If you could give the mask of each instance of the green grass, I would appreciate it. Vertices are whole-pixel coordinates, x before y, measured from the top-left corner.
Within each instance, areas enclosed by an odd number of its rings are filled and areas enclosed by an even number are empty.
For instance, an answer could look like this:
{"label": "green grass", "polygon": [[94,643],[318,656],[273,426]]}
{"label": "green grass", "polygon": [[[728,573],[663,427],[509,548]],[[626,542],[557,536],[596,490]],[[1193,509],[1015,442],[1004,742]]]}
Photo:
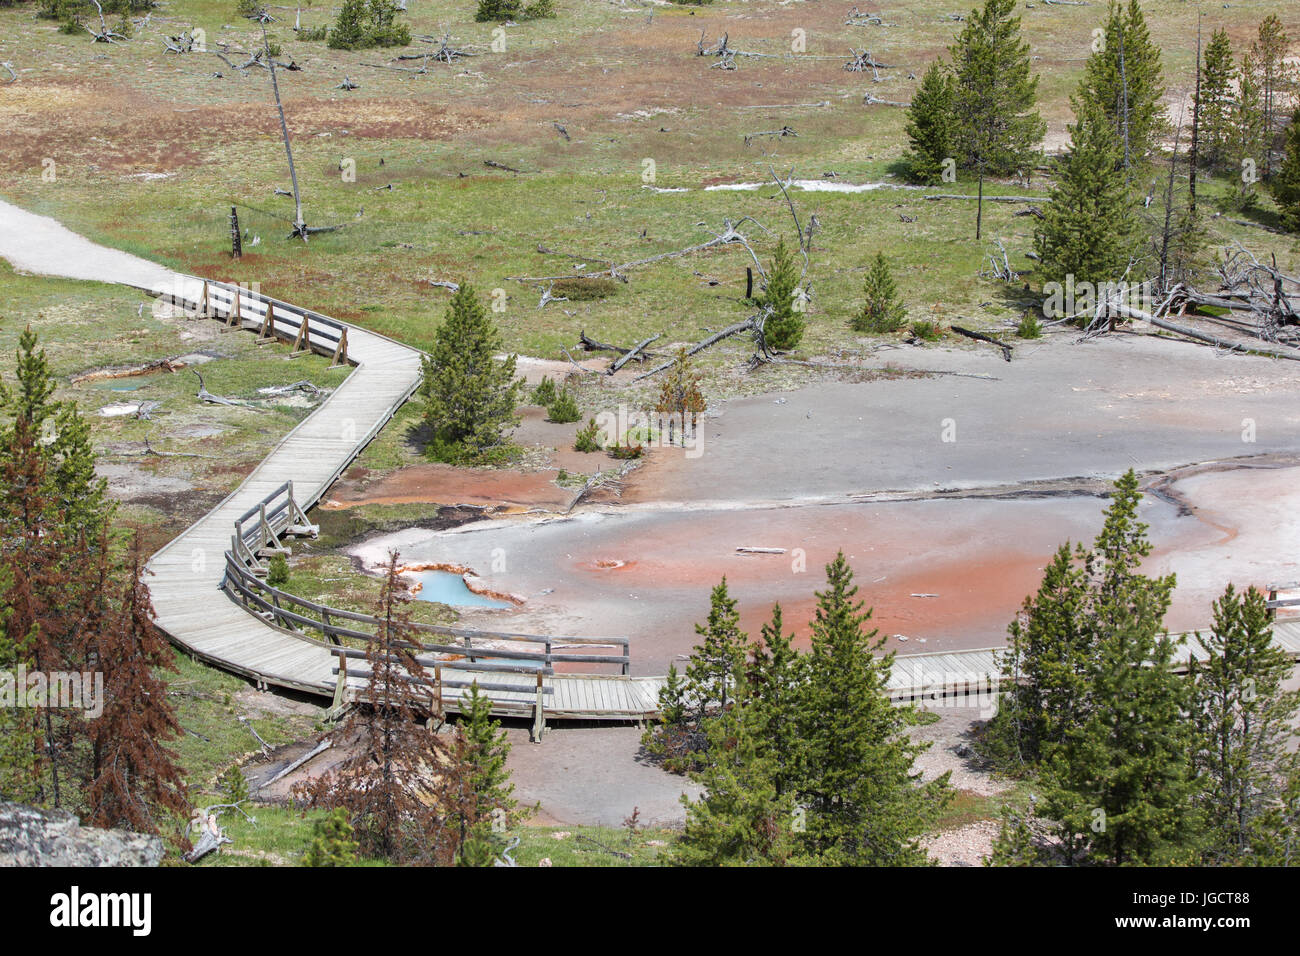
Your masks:
{"label": "green grass", "polygon": [[[472,73],[443,66],[419,76],[364,67],[379,53],[345,53],[298,41],[283,22],[271,32],[305,68],[282,77],[309,222],[345,226],[304,246],[283,239],[285,217],[291,204],[273,190],[286,184],[283,156],[275,139],[215,123],[186,131],[190,154],[165,180],[132,179],[87,148],[65,143],[57,184],[32,183],[40,168],[0,159],[0,189],[102,240],[191,271],[262,283],[263,288],[423,347],[431,342],[449,294],[426,284],[428,278],[470,281],[485,294],[502,288],[508,308],[497,314],[509,349],[554,359],[584,329],[609,341],[628,342],[660,332],[664,342],[694,341],[748,313],[742,301],[747,254],[738,245],[629,269],[614,294],[536,307],[542,284],[512,281],[642,258],[706,240],[725,221],[755,216],[771,233],[746,225],[760,257],[769,256],[777,234],[794,231],[778,190],[704,192],[701,184],[718,179],[769,180],[769,166],[814,179],[831,170],[847,182],[888,180],[903,150],[903,110],[860,105],[862,91],[904,100],[927,61],[944,50],[960,26],[939,19],[951,9],[939,0],[887,12],[893,27],[869,33],[876,55],[901,64],[878,84],[817,60],[749,60],[730,78],[695,56],[685,9],[658,9],[654,19],[676,38],[667,48],[673,84],[732,96],[735,84],[762,83],[772,102],[830,101],[829,107],[750,111],[704,106],[710,99],[681,95],[669,101],[677,113],[637,116],[630,105],[578,109],[595,95],[589,85],[633,77],[644,62],[639,21],[613,8],[562,0],[556,19],[510,28],[507,52],[474,59]],[[815,212],[821,224],[813,250],[814,297],[802,353],[813,354],[855,344],[846,322],[857,308],[862,274],[875,251],[885,248],[913,317],[942,313],[978,327],[1031,304],[1031,297],[976,277],[991,242],[973,241],[974,205],[966,202],[926,202],[915,192],[881,190],[866,194],[791,193],[805,222]],[[198,71],[199,59],[167,58],[145,38],[105,50],[117,82],[186,110],[225,105],[270,123],[265,73],[214,79]],[[1041,109],[1059,138],[1101,7],[1022,10],[1039,73]],[[705,7],[695,19],[750,49],[779,54],[788,48],[787,11],[771,3]],[[91,45],[55,34],[51,25],[9,9],[0,13],[0,54],[16,43],[85,64]],[[1182,5],[1170,0],[1144,4],[1155,40],[1165,46],[1170,88],[1180,87],[1190,62]],[[451,29],[458,44],[487,46],[492,24],[476,24],[464,3],[435,2],[414,8],[409,20],[416,34]],[[250,44],[255,30],[221,2],[175,0],[168,13],[209,29],[209,40]],[[833,13],[808,7],[797,12],[810,34],[809,54],[835,56],[865,35]],[[1014,205],[985,205],[985,235],[1004,238],[1017,267],[1027,268],[1034,221],[1015,217]],[[752,354],[752,344],[737,338],[702,355],[712,393],[744,389],[723,373]],[[1296,243],[1219,221],[1212,227],[1224,239],[1242,237],[1294,266]],[[230,201],[241,202],[244,226],[263,238],[238,264],[226,256]],[[743,135],[780,115],[800,136],[747,147]],[[1242,41],[1263,10],[1235,8],[1215,13]],[[543,92],[520,87],[518,63],[552,66]],[[658,187],[688,187],[687,193],[654,193],[640,179],[643,158],[656,160]],[[24,83],[58,79],[61,72],[37,60]],[[357,180],[347,183],[337,172],[341,156],[356,160]],[[364,83],[351,95],[333,90],[343,72]],[[441,116],[449,127],[439,134],[407,128]],[[551,113],[569,124],[572,142],[563,141],[550,127]],[[632,38],[625,48],[600,42],[598,32]],[[329,12],[308,9],[303,25],[323,24]],[[486,159],[523,170],[519,175],[487,168]],[[404,450],[390,442],[391,467],[407,459]],[[152,152],[135,166],[170,165]],[[527,103],[577,103],[533,112]],[[989,184],[989,192],[1025,190],[1012,184]],[[87,62],[94,78],[108,68]]]}

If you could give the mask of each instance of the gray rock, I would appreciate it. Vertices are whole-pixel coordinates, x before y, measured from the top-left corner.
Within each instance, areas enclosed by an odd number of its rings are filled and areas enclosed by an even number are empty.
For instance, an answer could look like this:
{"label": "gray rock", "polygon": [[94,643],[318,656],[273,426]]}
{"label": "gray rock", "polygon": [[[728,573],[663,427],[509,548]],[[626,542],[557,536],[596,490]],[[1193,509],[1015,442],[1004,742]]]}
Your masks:
{"label": "gray rock", "polygon": [[0,803],[0,867],[71,866],[83,867],[138,866],[157,866],[164,855],[164,845],[159,837],[122,831],[82,827],[74,815],[65,811],[45,811],[15,803]]}

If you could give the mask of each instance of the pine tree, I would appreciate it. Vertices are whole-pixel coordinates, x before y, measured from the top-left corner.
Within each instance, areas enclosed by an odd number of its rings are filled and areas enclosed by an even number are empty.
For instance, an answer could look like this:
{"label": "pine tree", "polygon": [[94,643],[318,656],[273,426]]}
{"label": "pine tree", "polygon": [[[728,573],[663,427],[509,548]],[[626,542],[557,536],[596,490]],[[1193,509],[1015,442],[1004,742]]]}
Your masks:
{"label": "pine tree", "polygon": [[1296,735],[1291,723],[1300,705],[1300,693],[1283,689],[1292,666],[1285,653],[1273,643],[1269,613],[1264,596],[1252,587],[1239,596],[1231,584],[1214,604],[1212,633],[1200,640],[1209,656],[1192,664],[1190,675],[1193,687],[1191,713],[1197,734],[1195,765],[1200,786],[1199,802],[1208,823],[1207,861],[1214,864],[1236,864],[1260,860],[1276,837],[1289,774],[1295,771],[1296,761],[1289,745]]}
{"label": "pine tree", "polygon": [[453,296],[428,356],[423,361],[421,392],[425,404],[424,417],[433,435],[428,451],[437,460],[453,462],[477,461],[507,454],[510,448],[503,432],[517,423],[514,413],[521,385],[515,378],[515,355],[498,362],[494,356],[503,349],[500,335],[471,286],[463,283]]}
{"label": "pine tree", "polygon": [[882,252],[878,251],[864,280],[862,309],[852,318],[851,326],[855,331],[870,333],[888,333],[902,328],[906,318],[906,310],[898,293],[897,286],[890,272],[889,265]]}
{"label": "pine tree", "polygon": [[344,867],[353,865],[356,861],[357,844],[353,838],[353,832],[345,810],[337,808],[313,824],[313,838],[303,858],[303,865],[310,867]]}
{"label": "pine tree", "polygon": [[1069,152],[1058,161],[1055,180],[1036,241],[1043,280],[1064,283],[1070,274],[1076,282],[1111,283],[1120,281],[1136,248],[1136,206],[1122,166],[1120,150],[1111,125],[1094,107],[1083,101],[1080,105],[1084,112],[1070,129],[1071,145]]}
{"label": "pine tree", "polygon": [[1140,621],[1129,620],[1104,635],[1089,682],[1095,703],[1084,722],[1070,730],[1062,744],[1047,747],[1044,816],[1060,822],[1059,841],[1069,852],[1068,862],[1089,862],[1115,865],[1187,862],[1197,834],[1198,816],[1191,804],[1193,785],[1190,757],[1192,738],[1185,716],[1189,688],[1183,677],[1173,672],[1174,645],[1167,635],[1156,635]]}
{"label": "pine tree", "polygon": [[940,183],[946,159],[956,159],[953,138],[953,78],[937,59],[930,66],[924,75],[908,107],[908,117],[905,129],[910,148],[904,159],[910,180],[915,184],[934,185]]}
{"label": "pine tree", "polygon": [[[1191,730],[1185,717],[1189,701],[1187,682],[1173,671],[1175,645],[1161,627],[1174,588],[1174,577],[1148,578],[1137,570],[1150,551],[1146,525],[1137,518],[1141,496],[1136,476],[1131,470],[1119,479],[1102,529],[1091,550],[1076,554],[1076,565],[1086,576],[1087,592],[1081,601],[1073,584],[1056,624],[1046,620],[1047,647],[1065,647],[1064,664],[1055,674],[1069,707],[1047,722],[1041,745],[1040,777],[1046,794],[1035,826],[1050,838],[1026,842],[1027,823],[1008,820],[1002,843],[1004,856],[1040,852],[1052,862],[1136,864],[1191,860],[1199,828],[1199,816],[1192,804]],[[1064,567],[1064,550],[1053,565],[1059,581]],[[1049,713],[1057,709],[1047,700],[1043,709]]]}
{"label": "pine tree", "polygon": [[343,737],[359,741],[356,751],[327,774],[293,788],[294,797],[309,807],[344,810],[363,854],[400,863],[451,865],[457,860],[462,846],[462,819],[475,824],[473,790],[468,784],[469,770],[461,749],[424,725],[422,718],[435,709],[430,677],[417,659],[407,616],[398,610],[399,595],[404,591],[399,572],[399,556],[390,552],[376,614],[380,622],[375,635],[366,645],[367,684],[363,706],[354,711],[342,728]]}
{"label": "pine tree", "polygon": [[1238,91],[1232,109],[1232,168],[1237,177],[1236,191],[1232,199],[1235,207],[1244,210],[1253,206],[1257,198],[1254,184],[1264,163],[1265,139],[1265,112],[1255,64],[1250,53],[1242,57],[1238,78]]}
{"label": "pine tree", "polygon": [[746,675],[746,685],[750,692],[748,719],[760,752],[771,761],[770,777],[777,794],[783,794],[794,791],[801,747],[799,722],[806,675],[805,658],[793,649],[793,635],[784,632],[782,607],[778,603],[773,606],[771,619],[762,626],[760,640],[753,647]]}
{"label": "pine tree", "polygon": [[89,726],[94,768],[87,795],[89,822],[96,826],[159,834],[167,822],[169,830],[183,843],[182,829],[190,811],[188,792],[176,753],[168,744],[184,735],[161,674],[178,671],[169,646],[154,624],[154,610],[146,583],[141,537],[137,532],[132,547],[128,581],[115,619],[94,639],[94,665],[104,676],[104,712]]}
{"label": "pine tree", "polygon": [[781,236],[776,247],[763,294],[757,298],[757,304],[768,313],[762,327],[763,340],[767,348],[776,351],[790,351],[798,347],[804,333],[805,323],[802,313],[802,299],[796,300],[800,293],[799,287],[800,275],[794,254],[790,251]]}
{"label": "pine tree", "polygon": [[1289,39],[1277,14],[1270,14],[1260,23],[1257,41],[1251,45],[1250,56],[1257,70],[1263,113],[1262,124],[1265,147],[1262,168],[1264,179],[1271,178],[1283,117],[1280,105],[1287,95],[1295,90],[1294,76],[1286,61]]}
{"label": "pine tree", "polygon": [[1222,168],[1231,158],[1233,100],[1237,77],[1230,41],[1225,30],[1221,29],[1214,32],[1206,48],[1198,107],[1200,126],[1200,154],[1206,167],[1212,169]]}
{"label": "pine tree", "polygon": [[918,721],[915,708],[893,706],[886,693],[894,655],[875,656],[885,641],[873,630],[865,629],[871,613],[864,610],[842,551],[827,568],[827,588],[818,595],[800,725],[801,750],[797,789],[799,805],[807,807],[806,831],[799,836],[802,848],[813,858],[830,865],[914,865],[927,863],[927,855],[918,840],[949,798],[948,774],[923,784],[913,762],[928,745],[912,743],[906,731]]}
{"label": "pine tree", "polygon": [[725,577],[712,591],[707,622],[696,626],[696,634],[703,639],[693,650],[686,672],[687,694],[701,713],[725,712],[732,702],[732,684],[744,670],[746,658],[747,635],[740,630],[737,603],[729,594]]}
{"label": "pine tree", "polygon": [[1021,613],[1009,626],[1010,643],[1001,657],[1001,683],[1005,690],[996,713],[984,731],[985,750],[1006,769],[1019,772],[1037,765],[1046,745],[1063,741],[1065,733],[1081,716],[1086,698],[1086,668],[1093,642],[1084,618],[1087,596],[1087,583],[1080,554],[1076,556],[1068,542],[1062,545],[1046,568],[1037,594],[1025,600]]}
{"label": "pine tree", "polygon": [[986,0],[982,10],[973,11],[950,51],[953,66],[954,82],[952,115],[960,165],[977,171],[980,200],[977,207],[976,239],[981,238],[983,184],[985,176],[1011,174],[1033,163],[1047,126],[1034,109],[1038,78],[1030,75],[1030,45],[1020,37],[1020,18],[1013,15],[1016,0]]}
{"label": "pine tree", "polygon": [[1127,168],[1141,163],[1156,150],[1166,126],[1161,102],[1164,92],[1160,50],[1152,41],[1141,9],[1136,0],[1130,0],[1127,10],[1112,0],[1103,37],[1104,43],[1088,59],[1078,99],[1096,107],[1110,123],[1113,134],[1122,145],[1121,162]]}
{"label": "pine tree", "polygon": [[[0,484],[7,492],[0,499],[0,625],[5,653],[30,669],[46,672],[84,670],[90,625],[102,619],[106,592],[96,581],[106,567],[107,529],[112,512],[103,481],[94,476],[94,458],[86,427],[74,405],[54,399],[54,380],[35,333],[29,327],[20,333],[15,365],[17,381],[13,389],[0,382],[0,403],[12,409],[12,419],[0,424]],[[69,782],[85,776],[84,720],[77,711],[40,706],[13,714],[5,761],[13,775],[6,786],[32,793],[33,802],[60,808]],[[16,749],[21,739],[33,747],[25,758]]]}
{"label": "pine tree", "polygon": [[409,27],[395,22],[399,9],[392,0],[343,0],[334,28],[328,33],[327,46],[336,49],[354,50],[376,47],[405,46],[411,42]]}
{"label": "pine tree", "polygon": [[707,764],[709,743],[708,725],[735,704],[734,685],[745,676],[747,637],[740,629],[736,601],[730,597],[725,578],[712,589],[708,622],[696,625],[696,632],[703,640],[693,648],[684,676],[679,676],[675,666],[670,666],[666,684],[659,694],[660,722],[643,735],[642,744],[647,753],[658,760],[667,771],[682,773],[699,769]]}
{"label": "pine tree", "polygon": [[511,747],[506,732],[491,715],[492,700],[480,691],[476,680],[468,692],[462,695],[461,722],[457,725],[466,745],[466,757],[469,767],[468,780],[475,805],[473,816],[479,827],[490,832],[494,819],[507,826],[518,819],[517,801],[514,797],[514,784],[510,782],[510,773],[506,766]]}
{"label": "pine tree", "polygon": [[1300,232],[1300,104],[1295,109],[1286,135],[1281,164],[1271,184],[1274,197],[1280,209],[1280,215],[1283,226],[1290,232]]}
{"label": "pine tree", "polygon": [[776,782],[776,769],[762,735],[762,730],[749,719],[757,703],[742,680],[736,685],[737,705],[709,722],[707,729],[709,761],[690,776],[702,788],[702,796],[693,800],[683,795],[682,802],[686,810],[686,824],[668,859],[677,866],[736,866],[781,865],[789,861],[797,846],[793,831],[797,817],[793,794],[781,792]]}

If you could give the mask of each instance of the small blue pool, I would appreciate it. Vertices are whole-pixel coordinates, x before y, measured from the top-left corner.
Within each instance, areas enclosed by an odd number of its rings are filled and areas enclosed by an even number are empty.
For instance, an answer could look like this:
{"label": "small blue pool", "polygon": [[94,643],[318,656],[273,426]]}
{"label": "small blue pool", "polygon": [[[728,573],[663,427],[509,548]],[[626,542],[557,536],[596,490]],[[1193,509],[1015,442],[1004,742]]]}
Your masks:
{"label": "small blue pool", "polygon": [[422,585],[416,596],[417,600],[441,603],[457,607],[474,607],[507,608],[513,605],[471,591],[465,584],[461,574],[453,572],[437,570],[428,570],[408,575]]}

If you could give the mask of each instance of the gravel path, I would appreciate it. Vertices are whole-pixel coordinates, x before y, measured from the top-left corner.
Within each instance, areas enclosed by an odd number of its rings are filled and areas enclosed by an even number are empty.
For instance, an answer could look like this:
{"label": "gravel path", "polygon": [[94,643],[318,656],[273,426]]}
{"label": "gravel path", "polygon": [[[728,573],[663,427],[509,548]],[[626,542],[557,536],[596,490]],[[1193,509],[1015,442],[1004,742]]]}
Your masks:
{"label": "gravel path", "polygon": [[51,218],[37,215],[0,200],[0,255],[21,272],[124,284],[152,290],[162,290],[172,286],[174,273],[166,268],[133,255],[99,245],[73,232]]}

